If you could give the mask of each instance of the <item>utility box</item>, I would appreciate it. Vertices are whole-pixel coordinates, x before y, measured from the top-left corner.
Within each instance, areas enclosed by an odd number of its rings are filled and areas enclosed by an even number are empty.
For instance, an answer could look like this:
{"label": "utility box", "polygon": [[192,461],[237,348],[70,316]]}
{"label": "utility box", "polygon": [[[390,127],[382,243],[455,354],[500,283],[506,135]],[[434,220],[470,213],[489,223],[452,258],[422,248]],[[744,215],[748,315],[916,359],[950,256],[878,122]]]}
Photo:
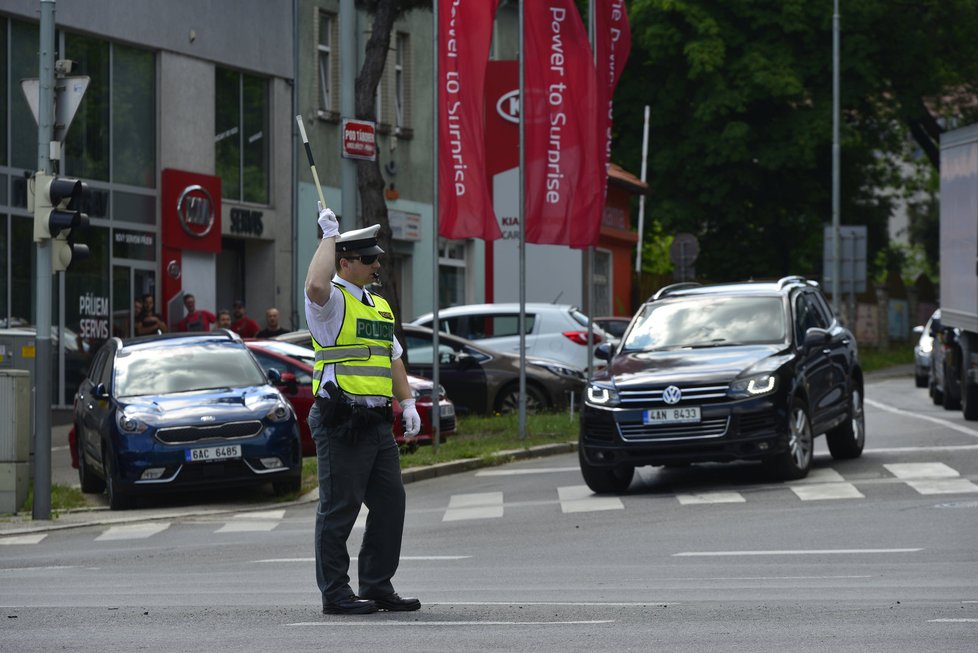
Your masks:
{"label": "utility box", "polygon": [[30,454],[32,402],[30,373],[26,370],[0,369],[0,514],[15,513],[25,504],[30,486]]}

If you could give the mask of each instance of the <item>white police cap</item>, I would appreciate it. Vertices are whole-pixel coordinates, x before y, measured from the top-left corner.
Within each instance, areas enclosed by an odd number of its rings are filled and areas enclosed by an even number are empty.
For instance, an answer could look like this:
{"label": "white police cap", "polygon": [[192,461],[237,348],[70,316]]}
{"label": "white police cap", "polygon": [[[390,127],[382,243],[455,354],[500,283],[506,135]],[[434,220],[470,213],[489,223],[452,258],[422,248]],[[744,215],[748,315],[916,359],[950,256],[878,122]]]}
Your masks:
{"label": "white police cap", "polygon": [[348,231],[339,235],[335,242],[336,253],[339,255],[349,254],[364,255],[377,255],[385,253],[383,249],[378,246],[377,234],[380,228],[379,223],[371,226],[355,230]]}

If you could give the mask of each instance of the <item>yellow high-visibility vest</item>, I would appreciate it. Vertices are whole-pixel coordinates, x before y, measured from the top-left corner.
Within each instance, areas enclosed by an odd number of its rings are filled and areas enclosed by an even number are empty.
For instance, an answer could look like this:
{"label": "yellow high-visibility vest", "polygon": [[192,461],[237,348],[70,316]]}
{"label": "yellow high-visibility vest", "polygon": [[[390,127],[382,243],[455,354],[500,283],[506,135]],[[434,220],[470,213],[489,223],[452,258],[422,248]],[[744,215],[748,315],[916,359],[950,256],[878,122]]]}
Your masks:
{"label": "yellow high-visibility vest", "polygon": [[394,316],[388,303],[381,297],[371,294],[376,306],[366,305],[359,299],[352,296],[342,285],[333,284],[344,299],[344,315],[342,325],[335,345],[324,347],[313,338],[313,343],[316,354],[312,386],[313,395],[317,397],[326,365],[335,364],[336,384],[347,394],[353,396],[374,396],[390,398],[392,394],[391,360],[394,335]]}

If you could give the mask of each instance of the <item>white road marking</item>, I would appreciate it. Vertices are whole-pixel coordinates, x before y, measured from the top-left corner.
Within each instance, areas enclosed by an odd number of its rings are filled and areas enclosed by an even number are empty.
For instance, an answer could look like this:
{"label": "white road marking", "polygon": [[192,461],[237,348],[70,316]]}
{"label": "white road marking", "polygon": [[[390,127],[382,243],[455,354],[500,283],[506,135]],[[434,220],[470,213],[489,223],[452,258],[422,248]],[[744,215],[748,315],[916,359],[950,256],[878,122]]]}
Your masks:
{"label": "white road marking", "polygon": [[64,565],[62,566],[50,566],[28,567],[10,568],[0,569],[0,573],[4,573],[26,571],[30,572],[35,571],[60,571],[70,569],[79,568],[78,566],[72,565]]}
{"label": "white road marking", "polygon": [[681,494],[675,495],[681,505],[694,505],[724,503],[742,503],[746,502],[746,498],[738,492],[730,491],[717,491],[712,492]]}
{"label": "white road marking", "polygon": [[14,536],[0,537],[0,545],[25,545],[36,544],[42,541],[48,534],[40,533],[42,534],[33,534]]}
{"label": "white road marking", "polygon": [[900,463],[884,464],[883,467],[889,471],[900,480],[921,479],[954,478],[961,476],[957,471],[943,463],[935,462],[930,463]]}
{"label": "white road marking", "polygon": [[[401,556],[400,561],[451,561],[467,559],[473,557],[469,555],[435,555],[431,556]],[[286,558],[262,559],[251,561],[254,563],[306,563],[315,562],[315,557],[304,557],[300,558]],[[350,560],[355,562],[358,558],[354,555]]]}
{"label": "white road marking", "polygon": [[357,518],[354,524],[354,528],[365,528],[366,524],[366,520],[369,513],[369,509],[365,505],[361,505],[361,508]]}
{"label": "white road marking", "polygon": [[823,483],[834,483],[845,482],[845,479],[835,470],[831,468],[817,468],[811,470],[805,478],[790,482],[788,485],[791,486],[806,484]]}
{"label": "white road marking", "polygon": [[497,469],[481,470],[475,473],[476,476],[501,476],[524,475],[565,472],[580,472],[580,466],[573,466],[571,467],[556,467],[546,468],[524,469],[515,469],[511,470],[503,469]]}
{"label": "white road marking", "polygon": [[830,500],[860,498],[864,498],[864,496],[852,483],[843,482],[839,483],[827,483],[792,486],[790,489],[803,501]]}
{"label": "white road marking", "polygon": [[953,479],[940,479],[910,480],[904,481],[922,495],[949,494],[974,493],[978,493],[978,486],[966,479],[958,478]]}
{"label": "white road marking", "polygon": [[941,619],[933,619],[928,621],[928,623],[978,623],[978,618],[945,618]]}
{"label": "white road marking", "polygon": [[492,518],[499,518],[503,516],[503,492],[487,492],[456,495],[451,496],[448,508],[443,517],[442,521],[453,521]]}
{"label": "white road marking", "polygon": [[233,521],[226,523],[214,533],[268,532],[276,528],[285,514],[285,509],[276,509],[278,510],[259,511],[236,514],[231,517]]}
{"label": "white road marking", "polygon": [[978,438],[978,430],[972,429],[947,420],[900,409],[888,405],[883,403],[866,398],[864,398],[864,403],[879,409],[887,411],[896,414],[931,422],[956,431]]}
{"label": "white road marking", "polygon": [[403,621],[397,620],[380,621],[371,619],[366,621],[354,622],[343,620],[320,622],[298,622],[285,625],[292,627],[302,627],[311,626],[315,627],[360,626],[410,626],[414,627],[425,626],[540,626],[553,625],[557,626],[611,624],[616,620],[588,620],[566,621]]}
{"label": "white road marking", "polygon": [[647,601],[634,602],[586,602],[522,601],[442,601],[433,602],[427,605],[483,606],[544,606],[567,607],[641,607],[651,605],[661,606],[674,605],[682,605],[677,602]]}
{"label": "white road marking", "polygon": [[866,454],[910,453],[927,453],[978,450],[978,445],[945,445],[941,446],[905,447],[877,448],[867,448],[862,452]]}
{"label": "white road marking", "polygon": [[130,524],[111,527],[96,538],[96,541],[143,539],[150,537],[165,530],[171,525],[168,521],[161,523],[148,523]]}
{"label": "white road marking", "polygon": [[622,501],[617,497],[605,497],[596,495],[585,485],[558,487],[558,496],[562,512],[569,513],[624,509]]}
{"label": "white road marking", "polygon": [[813,550],[792,550],[724,551],[684,552],[672,554],[672,557],[750,556],[797,555],[853,554],[911,553],[923,551],[923,548],[897,548],[893,549],[835,549]]}

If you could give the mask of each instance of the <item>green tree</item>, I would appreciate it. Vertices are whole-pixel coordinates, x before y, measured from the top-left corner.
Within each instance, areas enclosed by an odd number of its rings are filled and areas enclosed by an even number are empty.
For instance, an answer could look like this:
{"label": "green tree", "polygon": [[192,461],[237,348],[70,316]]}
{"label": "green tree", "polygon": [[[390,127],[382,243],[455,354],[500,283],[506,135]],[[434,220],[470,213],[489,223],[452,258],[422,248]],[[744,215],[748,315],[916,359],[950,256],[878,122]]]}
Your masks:
{"label": "green tree", "polygon": [[[634,0],[629,4],[634,47],[616,97],[616,157],[632,170],[640,166],[643,105],[651,105],[649,175],[651,212],[669,233],[688,231],[698,235],[702,244],[696,271],[713,280],[777,276],[791,273],[820,274],[823,226],[831,221],[832,82],[832,1],[790,0],[751,2],[744,0]],[[962,124],[974,119],[978,56],[978,3],[968,0],[863,0],[840,3],[841,49],[841,223],[868,225],[870,256],[887,246],[887,222],[896,199],[926,185],[933,174],[940,131],[955,116]]]}

